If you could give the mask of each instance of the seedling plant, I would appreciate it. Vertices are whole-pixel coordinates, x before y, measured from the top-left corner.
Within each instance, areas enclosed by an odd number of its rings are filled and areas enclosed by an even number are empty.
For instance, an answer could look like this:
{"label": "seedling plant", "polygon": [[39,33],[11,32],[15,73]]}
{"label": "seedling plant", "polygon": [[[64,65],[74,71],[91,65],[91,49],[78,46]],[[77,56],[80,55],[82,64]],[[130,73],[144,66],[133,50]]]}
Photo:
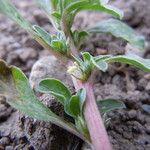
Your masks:
{"label": "seedling plant", "polygon": [[[71,75],[74,86],[76,90],[76,94],[72,94],[68,87],[60,80],[51,78],[42,79],[35,88],[42,93],[47,93],[53,95],[64,107],[64,112],[74,119],[74,122],[69,122],[60,117],[43,104],[34,93],[25,74],[17,67],[13,66],[9,66],[2,60],[0,60],[0,95],[6,97],[8,103],[13,107],[19,110],[28,116],[38,120],[48,121],[57,125],[76,135],[92,147],[90,149],[101,150],[111,150],[112,147],[109,141],[107,133],[104,126],[103,119],[106,113],[111,110],[118,108],[124,108],[125,106],[121,101],[109,99],[96,102],[93,91],[93,80],[98,69],[103,72],[107,71],[109,63],[117,62],[132,65],[147,72],[150,72],[150,60],[139,57],[133,53],[125,55],[119,55],[115,56],[111,55],[105,55],[93,56],[88,52],[82,50],[81,46],[85,38],[94,33],[110,33],[118,38],[122,38],[135,48],[140,50],[144,50],[144,38],[136,34],[134,30],[123,22],[119,21],[123,16],[122,11],[110,5],[109,4],[109,0],[36,0],[37,4],[43,9],[53,25],[56,31],[56,34],[52,35],[37,25],[32,25],[22,17],[13,4],[8,0],[0,0],[0,12],[7,16],[27,31],[30,35],[53,55],[62,63],[66,66],[67,73]],[[114,18],[98,22],[93,26],[89,28],[86,28],[82,31],[73,29],[72,26],[76,15],[81,11],[88,11],[98,11],[107,13],[113,16]]]}

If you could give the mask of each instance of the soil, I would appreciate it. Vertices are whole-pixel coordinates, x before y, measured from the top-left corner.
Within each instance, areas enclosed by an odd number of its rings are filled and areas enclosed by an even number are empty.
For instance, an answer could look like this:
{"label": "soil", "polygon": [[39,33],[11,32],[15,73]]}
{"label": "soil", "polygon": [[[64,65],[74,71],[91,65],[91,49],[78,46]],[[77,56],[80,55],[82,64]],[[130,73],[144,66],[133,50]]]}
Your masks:
{"label": "soil", "polygon": [[[107,115],[111,120],[107,126],[107,130],[112,144],[115,150],[150,150],[150,116],[142,107],[143,104],[150,104],[150,75],[134,68],[126,65],[120,67],[120,64],[112,64],[106,73],[99,73],[96,80],[94,89],[96,100],[110,98],[123,100],[126,106],[126,109],[112,111]],[[82,141],[76,137],[60,128],[49,123],[41,122],[31,119],[10,107],[6,102],[4,98],[0,97],[0,150],[55,150],[73,150],[75,149],[80,150],[82,146]],[[46,77],[55,77],[62,80],[74,91],[69,77],[64,73],[63,75],[63,65],[56,69],[57,61],[54,57],[50,56],[48,51],[44,49],[36,42],[23,30],[10,20],[1,15],[0,16],[0,58],[4,59],[9,64],[15,65],[21,68],[30,79],[30,82],[33,87],[39,79]],[[142,53],[145,58],[150,58],[150,14],[149,16],[150,8],[150,0],[113,0],[112,3],[125,11],[125,15],[123,20],[134,28],[138,32],[146,37],[146,51]],[[84,50],[89,51],[92,55],[103,54],[120,54],[125,53],[128,48],[126,46],[126,42],[115,38],[107,34],[102,35],[94,35],[87,39],[83,45]],[[31,23],[40,25],[53,34],[54,31],[51,24],[45,16],[44,13],[37,8],[34,1],[27,2],[27,0],[12,0],[20,10],[23,16],[27,18]],[[111,16],[94,12],[82,12],[76,17],[76,21],[74,25],[75,28],[82,28],[91,25],[96,21],[109,17]],[[56,102],[54,98],[47,95],[41,95],[40,100],[62,117],[66,117],[60,105]],[[52,69],[48,68],[45,64],[49,64]],[[39,58],[40,60],[33,66],[33,65]],[[60,75],[60,69],[62,73]]]}

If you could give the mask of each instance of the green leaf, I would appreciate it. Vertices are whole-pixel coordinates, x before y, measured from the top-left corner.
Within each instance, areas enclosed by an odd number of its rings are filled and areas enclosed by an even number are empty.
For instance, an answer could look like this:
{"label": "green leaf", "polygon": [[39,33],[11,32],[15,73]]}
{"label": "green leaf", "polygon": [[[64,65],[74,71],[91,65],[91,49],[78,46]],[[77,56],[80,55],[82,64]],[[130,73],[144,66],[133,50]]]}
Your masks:
{"label": "green leaf", "polygon": [[64,3],[64,8],[65,8],[72,3],[76,1],[80,1],[78,0],[65,0]]}
{"label": "green leaf", "polygon": [[81,69],[86,73],[84,74],[88,74],[86,75],[90,74],[92,69],[93,69],[92,58],[93,58],[90,54],[89,52],[83,52],[82,54],[81,52],[83,59],[83,63],[81,62],[80,66],[81,64]]}
{"label": "green leaf", "polygon": [[59,100],[60,104],[61,102],[64,106],[65,100],[69,100],[71,97],[71,93],[69,89],[59,80],[50,78],[45,79],[41,80],[37,88],[40,92],[44,93],[48,93],[53,95]]}
{"label": "green leaf", "polygon": [[[100,62],[93,61],[94,66],[98,68],[98,69],[104,71],[102,72],[106,72],[106,71],[108,68],[108,64],[107,63],[103,61],[98,61]],[[93,58],[93,60],[94,60],[94,59]]]}
{"label": "green leaf", "polygon": [[134,54],[129,54],[127,55],[120,55],[116,56],[106,55],[102,55],[94,57],[94,61],[98,63],[102,61],[108,62],[109,63],[114,62],[118,62],[127,64],[132,65],[146,72],[150,72],[150,59],[145,59],[138,56]]}
{"label": "green leaf", "polygon": [[62,33],[58,33],[56,38],[56,36],[51,36],[50,34],[40,27],[36,25],[34,25],[33,28],[37,36],[45,42],[43,43],[46,43],[49,47],[53,49],[53,51],[55,51],[59,53],[66,54],[67,48],[66,44],[65,43],[65,39],[64,41]]}
{"label": "green leaf", "polygon": [[79,117],[77,116],[82,116],[84,102],[86,98],[86,90],[82,88],[83,89],[78,90],[78,91],[75,96],[74,94],[70,99],[69,101],[66,101],[65,110],[67,114],[75,118]]}
{"label": "green leaf", "polygon": [[9,0],[0,0],[0,13],[3,13],[4,14],[14,21],[27,31],[30,33],[34,33],[33,32],[31,24],[24,19],[17,10],[11,3]]}
{"label": "green leaf", "polygon": [[83,58],[84,66],[88,69],[90,70],[92,66],[92,65],[91,61],[92,57],[89,52],[84,52],[82,53],[81,53]]}
{"label": "green leaf", "polygon": [[127,64],[132,65],[146,72],[150,72],[150,59],[144,59],[136,55],[132,54],[128,55],[123,55],[113,56],[104,60],[107,62],[118,62]]}
{"label": "green leaf", "polygon": [[30,35],[43,46],[48,49],[55,55],[59,54],[58,53],[53,51],[52,48],[51,48],[49,43],[50,37],[45,31],[38,26],[33,26],[32,28],[32,25],[23,18],[14,6],[9,0],[0,0],[0,13],[2,13],[9,17],[10,19],[14,21],[24,29],[30,34],[32,34]]}
{"label": "green leaf", "polygon": [[51,43],[51,47],[52,47],[57,50],[61,52],[62,52],[62,51],[64,48],[64,46],[62,42],[58,40],[53,40]]}
{"label": "green leaf", "polygon": [[103,71],[104,73],[108,68],[108,64],[101,59],[104,58],[102,59],[108,58],[109,54],[108,57],[106,54],[103,58],[102,55],[100,59],[100,55],[98,59],[100,61],[95,61],[97,60],[93,58],[96,58],[89,54],[91,53],[88,52],[83,52],[82,55],[84,62],[84,66],[87,66],[85,67],[90,69],[89,70],[93,69],[93,66],[97,67],[98,69]]}
{"label": "green leaf", "polygon": [[102,114],[104,114],[116,109],[119,109],[126,108],[125,104],[121,101],[112,99],[106,99],[102,100],[98,100],[97,103],[99,110]]}
{"label": "green leaf", "polygon": [[82,52],[81,54],[83,59],[82,59],[79,57],[77,57],[73,56],[73,57],[76,61],[76,62],[79,66],[79,67],[82,71],[83,74],[82,74],[85,78],[86,80],[88,76],[91,72],[91,70],[93,66],[92,61],[91,62],[92,57],[89,52]]}
{"label": "green leaf", "polygon": [[66,108],[65,111],[67,114],[75,118],[80,114],[80,110],[79,105],[80,101],[78,96],[75,95],[71,97],[71,98],[65,107]]}
{"label": "green leaf", "polygon": [[87,60],[87,62],[91,61],[91,57],[92,57],[89,52],[83,52],[82,54],[81,52],[84,62],[86,62]]}
{"label": "green leaf", "polygon": [[103,61],[108,58],[112,57],[112,55],[97,55],[99,56],[95,56],[94,59],[96,62]]}
{"label": "green leaf", "polygon": [[50,14],[58,20],[56,21],[60,21],[61,17],[61,14],[55,11],[52,13]]}
{"label": "green leaf", "polygon": [[76,95],[78,95],[80,100],[80,106],[79,104],[80,108],[80,112],[82,113],[83,111],[83,107],[86,97],[86,90],[84,88],[80,88],[82,89],[78,90]]}
{"label": "green leaf", "polygon": [[116,37],[122,38],[129,42],[131,45],[139,49],[144,49],[144,37],[139,35],[130,27],[126,24],[118,20],[114,19],[110,19],[102,21],[99,22],[94,26],[89,29],[88,28],[88,32],[93,33],[99,33],[103,32],[106,33],[110,33]]}
{"label": "green leaf", "polygon": [[35,95],[31,88],[27,78],[26,77],[20,69],[14,66],[7,66],[4,61],[0,60],[0,95],[5,97],[8,103],[13,107],[17,109],[30,117],[43,121],[48,121],[53,123],[65,129],[74,134],[85,141],[89,143],[89,141],[77,131],[74,125],[65,121],[54,113],[39,100]]}
{"label": "green leaf", "polygon": [[75,30],[73,33],[73,38],[75,43],[77,47],[80,47],[81,43],[82,40],[90,34],[86,33],[88,32]]}
{"label": "green leaf", "polygon": [[78,35],[80,41],[84,38],[89,35],[86,31],[80,31]]}
{"label": "green leaf", "polygon": [[50,46],[51,44],[52,39],[51,35],[39,26],[37,25],[35,25],[32,27],[33,29],[37,35],[39,37]]}
{"label": "green leaf", "polygon": [[50,43],[49,43],[50,38],[49,34],[38,26],[33,26],[32,28],[32,25],[23,18],[14,6],[9,0],[0,0],[0,13],[3,13],[4,14],[14,21],[23,28],[30,34],[31,34],[33,38],[37,41],[43,46],[48,49],[55,55],[59,54],[58,53],[53,51],[51,47],[50,48]]}
{"label": "green leaf", "polygon": [[63,13],[62,18],[64,24],[65,22],[64,26],[68,25],[68,28],[71,28],[72,24],[76,14],[81,11],[85,11],[89,10],[94,11],[98,11],[108,13],[116,17],[122,18],[123,14],[120,10],[112,6],[108,5],[104,3],[100,3],[100,1],[96,0],[93,1],[89,0],[75,0],[77,1],[72,1],[63,11]]}
{"label": "green leaf", "polygon": [[110,55],[98,55],[100,56],[93,57],[92,60],[93,65],[98,68],[98,69],[104,71],[102,72],[106,72],[106,71],[108,68],[108,64],[104,61],[102,60],[106,60],[105,59],[110,57]]}
{"label": "green leaf", "polygon": [[91,10],[105,12],[110,14],[116,17],[122,18],[123,14],[120,10],[112,6],[104,4],[105,3],[101,3],[97,1],[92,2],[94,1],[84,0],[80,0],[82,1],[77,1],[73,3],[72,3],[69,5],[68,6],[66,9],[68,13],[69,14],[73,12],[77,12],[76,13],[83,10]]}
{"label": "green leaf", "polygon": [[8,67],[1,59],[0,62],[0,94],[8,99],[7,100],[7,101],[10,105],[26,114],[29,116],[39,120],[47,121],[52,119],[56,120],[52,117],[56,117],[56,115],[52,112],[45,106],[40,102],[34,94],[26,77],[20,69],[14,66],[12,66]]}

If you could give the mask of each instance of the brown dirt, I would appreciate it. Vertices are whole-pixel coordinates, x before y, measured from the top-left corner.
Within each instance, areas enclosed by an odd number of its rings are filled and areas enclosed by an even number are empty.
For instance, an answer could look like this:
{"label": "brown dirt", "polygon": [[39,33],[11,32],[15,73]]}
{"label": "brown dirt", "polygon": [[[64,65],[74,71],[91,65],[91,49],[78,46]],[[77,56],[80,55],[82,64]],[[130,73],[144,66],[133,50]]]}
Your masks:
{"label": "brown dirt", "polygon": [[[150,150],[150,117],[142,108],[142,104],[150,104],[150,78],[149,74],[144,73],[128,66],[124,66],[122,70],[117,70],[118,63],[109,67],[108,72],[99,74],[96,79],[97,79],[94,91],[97,99],[110,98],[119,99],[124,101],[127,108],[122,110],[117,110],[108,114],[108,116],[111,120],[107,127],[108,134],[115,150]],[[0,149],[13,150],[24,150],[28,149],[43,150],[64,150],[68,149],[70,150],[74,149],[73,145],[76,149],[80,149],[82,142],[72,135],[57,127],[48,123],[40,122],[30,119],[22,115],[18,112],[10,107],[2,97],[0,100]],[[44,49],[29,36],[26,32],[21,29],[11,21],[0,15],[0,57],[9,63],[20,67],[29,76],[33,65],[38,59],[48,55],[48,51]],[[146,37],[147,43],[145,57],[150,58],[149,50],[150,52],[150,18],[149,14],[150,10],[150,0],[123,0],[121,1],[117,0],[112,2],[123,9],[125,12],[124,22],[125,21]],[[103,53],[116,54],[124,53],[126,43],[121,40],[113,38],[112,36],[106,34],[104,35],[93,35],[90,39],[86,40],[84,46],[85,50],[89,51],[94,55]],[[13,1],[21,11],[22,14],[30,21],[35,24],[35,23],[40,25],[50,32],[55,32],[44,15],[35,5],[33,1],[28,2],[25,0],[21,1],[17,0],[13,0]],[[82,27],[87,26],[93,22],[103,18],[109,17],[110,16],[88,12],[88,20],[87,17],[87,13],[82,12],[76,17],[75,27]],[[53,109],[62,116],[65,116],[61,108],[54,101],[54,100],[46,95],[45,95],[40,99],[47,105]],[[40,67],[37,69],[37,71],[43,73],[40,78],[51,74]],[[68,84],[65,73],[61,77],[59,73],[52,72],[51,76],[56,76],[59,78],[63,78]],[[31,79],[36,81],[36,76]],[[44,74],[42,69],[46,72]]]}

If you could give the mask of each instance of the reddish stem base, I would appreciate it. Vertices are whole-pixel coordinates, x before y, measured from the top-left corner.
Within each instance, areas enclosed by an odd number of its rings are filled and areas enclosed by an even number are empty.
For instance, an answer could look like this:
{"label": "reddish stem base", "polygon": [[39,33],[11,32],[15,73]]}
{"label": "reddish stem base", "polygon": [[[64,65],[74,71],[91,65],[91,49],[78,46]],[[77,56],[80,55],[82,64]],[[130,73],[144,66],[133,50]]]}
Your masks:
{"label": "reddish stem base", "polygon": [[86,89],[87,93],[86,102],[85,101],[84,112],[85,120],[87,124],[87,126],[89,130],[91,140],[93,147],[94,150],[112,150],[111,144],[110,144],[108,136],[104,126],[103,121],[98,109],[95,99],[93,91],[93,84],[89,82],[83,83],[82,82],[78,80],[73,77],[73,82],[76,89],[77,90],[83,87]]}

